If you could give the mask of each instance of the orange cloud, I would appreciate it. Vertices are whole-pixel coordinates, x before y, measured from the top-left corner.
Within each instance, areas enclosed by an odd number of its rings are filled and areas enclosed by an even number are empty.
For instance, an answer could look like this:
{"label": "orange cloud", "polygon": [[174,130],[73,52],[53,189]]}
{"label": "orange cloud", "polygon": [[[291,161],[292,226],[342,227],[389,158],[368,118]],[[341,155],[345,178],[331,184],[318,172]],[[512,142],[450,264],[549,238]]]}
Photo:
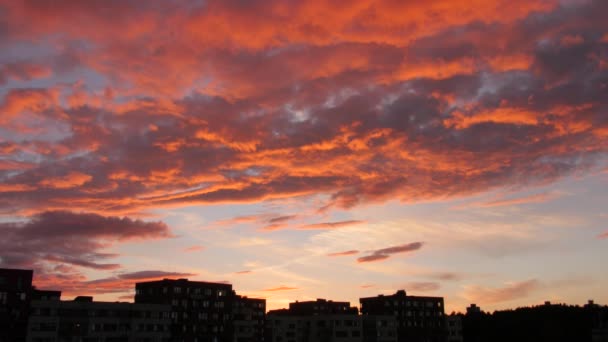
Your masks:
{"label": "orange cloud", "polygon": [[55,177],[47,178],[43,180],[39,183],[41,186],[61,189],[70,188],[74,187],[81,186],[92,179],[93,176],[79,172],[71,172],[63,177]]}

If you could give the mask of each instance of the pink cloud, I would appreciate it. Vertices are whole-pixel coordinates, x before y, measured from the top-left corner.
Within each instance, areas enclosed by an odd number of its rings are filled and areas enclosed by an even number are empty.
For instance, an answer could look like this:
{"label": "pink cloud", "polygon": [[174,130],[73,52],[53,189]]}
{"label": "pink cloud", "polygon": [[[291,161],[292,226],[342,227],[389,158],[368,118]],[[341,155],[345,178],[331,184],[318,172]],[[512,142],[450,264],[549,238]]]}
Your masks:
{"label": "pink cloud", "polygon": [[375,250],[369,255],[358,258],[356,262],[361,263],[379,261],[385,260],[389,258],[392,254],[405,253],[410,253],[420,249],[424,243],[422,242],[414,242],[412,243]]}

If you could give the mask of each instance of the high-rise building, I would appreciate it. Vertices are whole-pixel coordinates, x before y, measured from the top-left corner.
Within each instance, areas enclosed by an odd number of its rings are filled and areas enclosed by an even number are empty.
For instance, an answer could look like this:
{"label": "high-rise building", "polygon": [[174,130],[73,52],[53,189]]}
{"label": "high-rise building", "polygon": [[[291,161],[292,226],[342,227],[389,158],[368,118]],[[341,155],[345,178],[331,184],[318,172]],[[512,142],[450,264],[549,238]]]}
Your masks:
{"label": "high-rise building", "polygon": [[0,342],[21,342],[25,341],[30,298],[32,290],[32,284],[33,270],[12,269],[0,268]]}
{"label": "high-rise building", "polygon": [[179,342],[225,342],[232,341],[234,328],[232,317],[234,297],[231,284],[194,281],[186,279],[162,279],[164,280],[136,283],[135,303],[142,304],[165,304],[171,307],[170,311],[172,341]]}
{"label": "high-rise building", "polygon": [[444,301],[442,297],[413,296],[408,296],[404,290],[400,290],[392,295],[380,295],[376,297],[360,298],[361,310],[361,315],[390,315],[395,317],[397,321],[398,342],[406,341],[411,342],[445,342],[447,335],[444,316]]}

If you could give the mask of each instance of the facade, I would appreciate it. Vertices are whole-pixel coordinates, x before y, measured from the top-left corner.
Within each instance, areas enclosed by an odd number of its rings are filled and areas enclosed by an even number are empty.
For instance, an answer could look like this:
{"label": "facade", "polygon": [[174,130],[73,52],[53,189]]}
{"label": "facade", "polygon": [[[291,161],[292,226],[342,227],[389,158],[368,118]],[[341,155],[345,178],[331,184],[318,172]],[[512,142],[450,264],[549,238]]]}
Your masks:
{"label": "facade", "polygon": [[260,342],[264,341],[264,337],[266,300],[264,299],[249,298],[242,296],[235,295],[233,305],[234,342]]}
{"label": "facade", "polygon": [[307,301],[299,302],[297,301],[289,304],[289,313],[296,315],[311,315],[334,314],[352,314],[357,315],[359,310],[355,307],[351,307],[349,302],[337,302],[330,300],[320,299],[316,299],[316,301]]}
{"label": "facade", "polygon": [[376,297],[360,298],[361,308],[362,315],[391,315],[395,317],[397,321],[398,341],[417,342],[445,342],[448,334],[445,326],[444,301],[442,297],[408,296],[404,290],[399,290],[395,294],[386,296],[380,295]]}
{"label": "facade", "polygon": [[150,304],[136,304],[120,302],[94,302],[92,297],[78,297],[72,301],[62,301],[53,296],[45,299],[40,298],[31,301],[31,312],[28,324],[27,335],[27,342],[168,342],[170,335],[170,320],[169,316],[170,306]]}
{"label": "facade", "polygon": [[290,304],[288,309],[273,310],[268,313],[266,322],[267,332],[266,341],[271,342],[397,342],[397,319],[392,315],[359,315],[357,307],[352,307],[349,302],[335,302],[330,300],[318,299],[316,301],[296,302]]}
{"label": "facade", "polygon": [[31,299],[33,270],[6,269],[2,268],[0,271],[0,342],[21,342],[25,341],[29,304]]}
{"label": "facade", "polygon": [[170,306],[171,328],[172,341],[179,342],[221,342],[233,340],[233,325],[232,314],[234,295],[230,284],[193,281],[185,279],[165,279],[158,281],[144,282],[136,284],[135,304],[162,304]]}
{"label": "facade", "polygon": [[362,317],[364,338],[363,342],[397,342],[397,321],[395,317],[391,315],[382,316],[380,315],[366,315]]}
{"label": "facade", "polygon": [[447,330],[448,342],[463,342],[463,326],[462,319],[461,315],[453,314],[446,317],[446,326]]}
{"label": "facade", "polygon": [[363,342],[363,334],[362,317],[357,315],[347,314],[334,314],[300,315],[286,314],[283,312],[274,313],[270,311],[267,317],[267,325],[269,329],[268,341],[273,342]]}

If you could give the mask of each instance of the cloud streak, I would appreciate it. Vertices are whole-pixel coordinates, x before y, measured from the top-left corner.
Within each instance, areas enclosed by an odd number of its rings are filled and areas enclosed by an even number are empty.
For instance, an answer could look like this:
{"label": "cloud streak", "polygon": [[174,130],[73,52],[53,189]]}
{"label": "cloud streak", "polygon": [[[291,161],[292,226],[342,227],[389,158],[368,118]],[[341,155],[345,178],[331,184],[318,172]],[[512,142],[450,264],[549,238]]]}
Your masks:
{"label": "cloud streak", "polygon": [[359,263],[364,263],[371,262],[380,261],[388,259],[391,255],[395,254],[404,253],[410,253],[418,250],[422,248],[424,244],[423,242],[415,242],[402,245],[394,246],[377,250],[371,252],[371,254],[358,258],[357,261]]}
{"label": "cloud streak", "polygon": [[349,251],[336,252],[327,254],[327,256],[331,257],[346,256],[358,254],[360,252],[357,250],[347,250]]}
{"label": "cloud streak", "polygon": [[540,288],[541,286],[540,282],[536,279],[530,279],[525,281],[509,283],[502,287],[497,287],[469,286],[465,291],[464,296],[473,302],[492,303],[497,303],[510,301],[527,297],[529,295]]}
{"label": "cloud streak", "polygon": [[261,291],[267,292],[271,292],[288,291],[297,290],[300,288],[281,285],[281,286],[270,288],[268,288]]}
{"label": "cloud streak", "polygon": [[299,230],[325,230],[342,228],[344,227],[366,223],[366,221],[356,220],[345,220],[347,221],[326,222],[303,225],[296,228]]}

